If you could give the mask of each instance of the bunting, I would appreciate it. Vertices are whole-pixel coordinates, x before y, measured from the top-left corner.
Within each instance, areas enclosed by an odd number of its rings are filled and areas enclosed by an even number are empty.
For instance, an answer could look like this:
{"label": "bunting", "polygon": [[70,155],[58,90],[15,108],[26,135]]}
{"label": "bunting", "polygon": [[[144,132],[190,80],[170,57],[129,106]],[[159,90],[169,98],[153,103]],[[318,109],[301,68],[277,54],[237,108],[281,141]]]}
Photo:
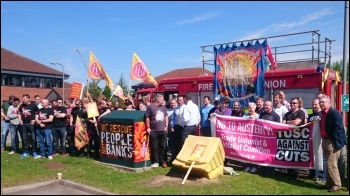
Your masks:
{"label": "bunting", "polygon": [[131,72],[130,75],[130,79],[133,79],[142,81],[146,83],[150,83],[154,85],[156,87],[158,87],[158,83],[156,82],[154,78],[149,72],[147,67],[146,66],[137,55],[136,53],[133,53],[132,64]]}
{"label": "bunting", "polygon": [[111,90],[115,89],[112,81],[109,77],[108,75],[103,68],[102,65],[91,51],[90,50],[90,55],[89,72],[89,78],[94,79],[98,79],[105,80],[107,85],[108,85]]}

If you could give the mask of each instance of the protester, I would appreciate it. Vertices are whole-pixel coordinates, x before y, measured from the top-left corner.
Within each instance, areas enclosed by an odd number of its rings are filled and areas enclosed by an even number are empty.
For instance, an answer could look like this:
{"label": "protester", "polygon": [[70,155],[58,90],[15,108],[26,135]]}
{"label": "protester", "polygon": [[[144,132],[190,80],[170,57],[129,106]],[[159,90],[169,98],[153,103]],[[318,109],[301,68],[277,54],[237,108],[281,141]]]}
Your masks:
{"label": "protester", "polygon": [[309,116],[307,111],[303,106],[303,102],[301,98],[300,97],[298,98],[300,102],[300,110],[302,110],[304,112],[305,116],[305,121],[304,119],[305,123],[304,121],[305,125],[308,121]]}
{"label": "protester", "polygon": [[145,114],[146,120],[147,133],[150,135],[151,153],[151,163],[152,163],[151,167],[158,167],[161,163],[163,168],[167,168],[167,161],[165,156],[164,158],[166,144],[168,125],[168,116],[166,108],[163,106],[161,104],[164,98],[160,93],[155,96],[155,101],[147,107]]}
{"label": "protester", "polygon": [[220,104],[218,100],[215,100],[214,103],[214,107],[211,109],[210,110],[208,114],[208,119],[210,122],[210,118],[211,114],[215,113],[215,110],[219,108],[220,106]]}
{"label": "protester", "polygon": [[80,99],[76,99],[78,100],[75,100],[75,107],[73,107],[71,113],[70,118],[70,122],[69,120],[70,125],[68,129],[67,130],[67,141],[69,145],[69,154],[71,155],[75,155],[76,151],[75,142],[75,126],[78,115],[82,112],[83,109],[82,104]]}
{"label": "protester", "polygon": [[204,136],[211,137],[211,125],[209,120],[208,119],[209,111],[214,107],[210,102],[211,100],[209,96],[204,96],[204,105],[201,107],[200,112],[201,117],[200,132],[201,136]]}
{"label": "protester", "polygon": [[184,102],[184,97],[183,95],[179,95],[177,100],[178,104],[179,105],[175,108],[176,120],[174,128],[174,135],[173,133],[175,144],[175,157],[178,155],[182,148],[182,133],[184,129],[184,125],[185,123],[183,121],[184,109],[185,111],[186,106]]}
{"label": "protester", "polygon": [[231,116],[240,117],[242,117],[244,114],[243,110],[240,108],[240,102],[238,101],[234,101],[233,106],[233,107],[232,111]]}
{"label": "protester", "polygon": [[44,157],[45,157],[45,149],[47,149],[48,160],[52,160],[53,158],[53,145],[51,140],[52,134],[52,122],[54,118],[54,113],[53,109],[48,107],[50,102],[46,99],[42,99],[41,102],[42,107],[35,116],[35,120],[38,125],[40,128],[36,130],[38,144],[39,146],[38,154],[34,157],[34,159],[38,159]]}
{"label": "protester", "polygon": [[[323,158],[322,164],[323,162],[323,170],[321,170],[315,169],[317,170],[311,169],[310,172],[310,176],[314,178],[316,183],[318,184],[322,184],[324,185],[326,181],[326,162],[325,157],[323,153],[319,153],[319,157],[323,157],[322,160]],[[312,122],[316,121],[318,122],[320,121],[322,116],[322,111],[319,102],[319,98],[315,98],[312,103],[313,111],[313,112],[309,117],[308,122]],[[322,141],[320,136],[319,136],[320,144],[320,149],[322,149]],[[315,136],[312,140],[316,140]],[[320,135],[321,134],[316,134],[318,135]],[[320,131],[320,129],[317,130]]]}
{"label": "protester", "polygon": [[61,149],[62,156],[67,156],[66,147],[66,138],[67,134],[66,119],[67,111],[66,107],[63,106],[63,102],[62,98],[58,98],[57,101],[57,106],[52,108],[54,112],[54,117],[52,122],[52,126],[51,131],[52,129],[53,143],[53,156],[57,155],[59,153],[59,149]]}
{"label": "protester", "polygon": [[[251,102],[249,102],[248,105],[248,113],[245,113],[243,116],[243,118],[254,119],[259,119],[259,114],[254,111],[256,111],[256,107],[257,107],[255,103]],[[253,173],[257,172],[257,169],[253,164],[249,164],[244,171],[247,172]]]}
{"label": "protester", "polygon": [[175,124],[177,121],[176,109],[178,105],[177,102],[178,101],[174,98],[173,97],[170,101],[170,108],[167,110],[169,122],[168,127],[168,133],[167,135],[169,139],[168,142],[171,154],[170,164],[175,160],[176,156],[175,137],[174,138],[175,130]]}
{"label": "protester", "polygon": [[10,123],[10,119],[7,117],[8,109],[12,104],[15,97],[16,96],[9,96],[9,100],[1,105],[1,113],[2,121],[1,128],[2,126],[1,141],[1,152],[3,152],[5,148],[8,134],[9,132]]}
{"label": "protester", "polygon": [[147,107],[145,103],[141,100],[138,102],[138,109],[141,111],[145,111]]}
{"label": "protester", "polygon": [[184,96],[184,102],[186,105],[185,109],[184,110],[182,118],[182,122],[184,127],[182,134],[182,146],[189,134],[190,135],[195,135],[197,130],[197,128],[200,122],[200,115],[198,106],[194,103],[193,104],[192,99],[190,95],[188,94]]}
{"label": "protester", "polygon": [[258,97],[257,99],[256,97],[256,111],[254,111],[260,115],[263,111],[264,113],[264,106],[263,108],[264,100],[262,97]]}
{"label": "protester", "polygon": [[13,154],[19,150],[19,142],[18,133],[20,133],[21,139],[23,141],[22,135],[23,136],[22,132],[20,128],[19,121],[19,113],[18,109],[19,101],[18,97],[13,99],[13,103],[8,109],[7,116],[10,120],[10,124],[11,142],[11,152],[8,154]]}
{"label": "protester", "polygon": [[34,97],[35,103],[38,107],[38,109],[41,109],[43,107],[41,103],[41,99],[39,95],[35,95]]}
{"label": "protester", "polygon": [[288,111],[288,109],[284,106],[282,102],[283,100],[282,95],[280,94],[276,94],[274,97],[274,110],[280,117],[280,122],[282,122],[284,116]]}
{"label": "protester", "polygon": [[323,153],[325,154],[327,165],[327,177],[325,186],[328,188],[328,192],[335,192],[341,189],[341,181],[339,172],[338,167],[338,162],[341,148],[346,145],[346,137],[343,123],[343,119],[340,113],[335,109],[331,107],[330,98],[327,96],[322,96],[319,101],[322,112],[322,117],[320,123],[320,128],[321,132]]}
{"label": "protester", "polygon": [[[283,119],[283,123],[286,124],[298,126],[305,124],[305,114],[301,109],[300,111],[301,106],[301,102],[299,98],[297,96],[296,98],[292,98],[290,103],[291,107],[291,110],[285,114],[284,118]],[[291,178],[295,180],[299,180],[299,170],[293,169],[287,169],[287,172]]]}
{"label": "protester", "polygon": [[221,115],[231,116],[232,112],[233,111],[229,108],[228,107],[229,101],[230,101],[228,97],[225,97],[220,104],[219,108],[215,110],[215,112],[213,113]]}
{"label": "protester", "polygon": [[29,156],[30,146],[31,144],[31,149],[33,153],[33,157],[37,156],[36,150],[37,150],[36,138],[36,134],[34,129],[35,117],[38,111],[38,106],[30,101],[30,97],[27,93],[23,95],[22,103],[19,108],[20,116],[19,116],[22,129],[23,133],[23,139],[24,143],[23,152],[21,156],[19,157],[24,158]]}
{"label": "protester", "polygon": [[[259,119],[262,119],[275,122],[280,123],[280,118],[278,114],[274,111],[273,112],[272,102],[270,101],[265,101],[264,104],[264,110],[259,117]],[[270,175],[274,175],[274,167],[265,167],[263,174],[268,176]]]}
{"label": "protester", "polygon": [[282,91],[279,92],[279,93],[282,97],[282,103],[289,111],[291,109],[291,105],[290,104],[286,99],[286,94]]}

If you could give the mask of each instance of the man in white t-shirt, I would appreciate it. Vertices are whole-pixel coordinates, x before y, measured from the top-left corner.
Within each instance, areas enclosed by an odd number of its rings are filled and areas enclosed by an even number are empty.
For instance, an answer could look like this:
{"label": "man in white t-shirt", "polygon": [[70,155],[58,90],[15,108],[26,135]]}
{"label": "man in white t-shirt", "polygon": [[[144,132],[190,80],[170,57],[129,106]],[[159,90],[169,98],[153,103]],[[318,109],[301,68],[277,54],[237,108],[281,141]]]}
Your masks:
{"label": "man in white t-shirt", "polygon": [[283,100],[282,95],[278,94],[277,93],[274,97],[274,110],[280,117],[280,121],[281,123],[284,116],[288,111],[288,110],[282,103]]}

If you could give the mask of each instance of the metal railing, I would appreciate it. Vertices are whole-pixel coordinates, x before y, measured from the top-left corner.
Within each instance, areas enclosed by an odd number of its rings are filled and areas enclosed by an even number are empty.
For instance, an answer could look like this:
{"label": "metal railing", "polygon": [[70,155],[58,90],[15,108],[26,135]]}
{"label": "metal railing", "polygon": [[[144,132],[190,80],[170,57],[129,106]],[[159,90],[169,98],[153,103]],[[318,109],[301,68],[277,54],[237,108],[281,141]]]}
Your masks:
{"label": "metal railing", "polygon": [[[276,46],[270,45],[271,51],[274,56],[277,63],[284,63],[295,62],[310,61],[313,65],[327,64],[325,63],[331,64],[331,49],[332,43],[336,40],[332,40],[326,37],[325,36],[324,41],[321,41],[321,35],[318,30],[307,31],[294,33],[285,34],[273,36],[259,38],[246,40],[241,40],[233,42],[226,42],[201,46],[200,47],[202,50],[202,58],[203,74],[205,69],[205,65],[209,65],[214,66],[214,47],[217,47],[229,45],[239,44],[246,42],[252,43],[261,40],[268,39],[269,42],[275,38],[287,37],[305,34],[311,34],[311,42],[307,42],[291,44],[287,45]],[[300,53],[305,56],[311,56],[306,58],[286,58],[282,60],[278,57],[284,57],[281,55],[290,54],[295,54]],[[321,61],[321,53],[324,54],[323,61]],[[322,45],[324,45],[324,50],[321,50]],[[317,40],[315,40],[315,35],[317,36]],[[296,50],[295,47],[299,47]],[[206,58],[207,55],[210,58]],[[314,45],[317,44],[317,46]]]}

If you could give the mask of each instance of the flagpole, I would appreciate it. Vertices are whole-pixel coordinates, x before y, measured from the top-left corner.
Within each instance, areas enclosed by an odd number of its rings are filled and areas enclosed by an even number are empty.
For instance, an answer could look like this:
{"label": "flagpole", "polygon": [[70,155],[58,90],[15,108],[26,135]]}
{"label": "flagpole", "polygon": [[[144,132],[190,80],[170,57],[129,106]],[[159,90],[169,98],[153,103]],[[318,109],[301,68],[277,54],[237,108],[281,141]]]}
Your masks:
{"label": "flagpole", "polygon": [[[85,67],[88,74],[89,74],[89,72],[87,66],[84,61],[80,52],[77,48],[76,50],[78,53]],[[88,79],[90,78],[87,78],[87,83],[86,85],[87,89],[87,93],[89,90],[89,83]]]}

